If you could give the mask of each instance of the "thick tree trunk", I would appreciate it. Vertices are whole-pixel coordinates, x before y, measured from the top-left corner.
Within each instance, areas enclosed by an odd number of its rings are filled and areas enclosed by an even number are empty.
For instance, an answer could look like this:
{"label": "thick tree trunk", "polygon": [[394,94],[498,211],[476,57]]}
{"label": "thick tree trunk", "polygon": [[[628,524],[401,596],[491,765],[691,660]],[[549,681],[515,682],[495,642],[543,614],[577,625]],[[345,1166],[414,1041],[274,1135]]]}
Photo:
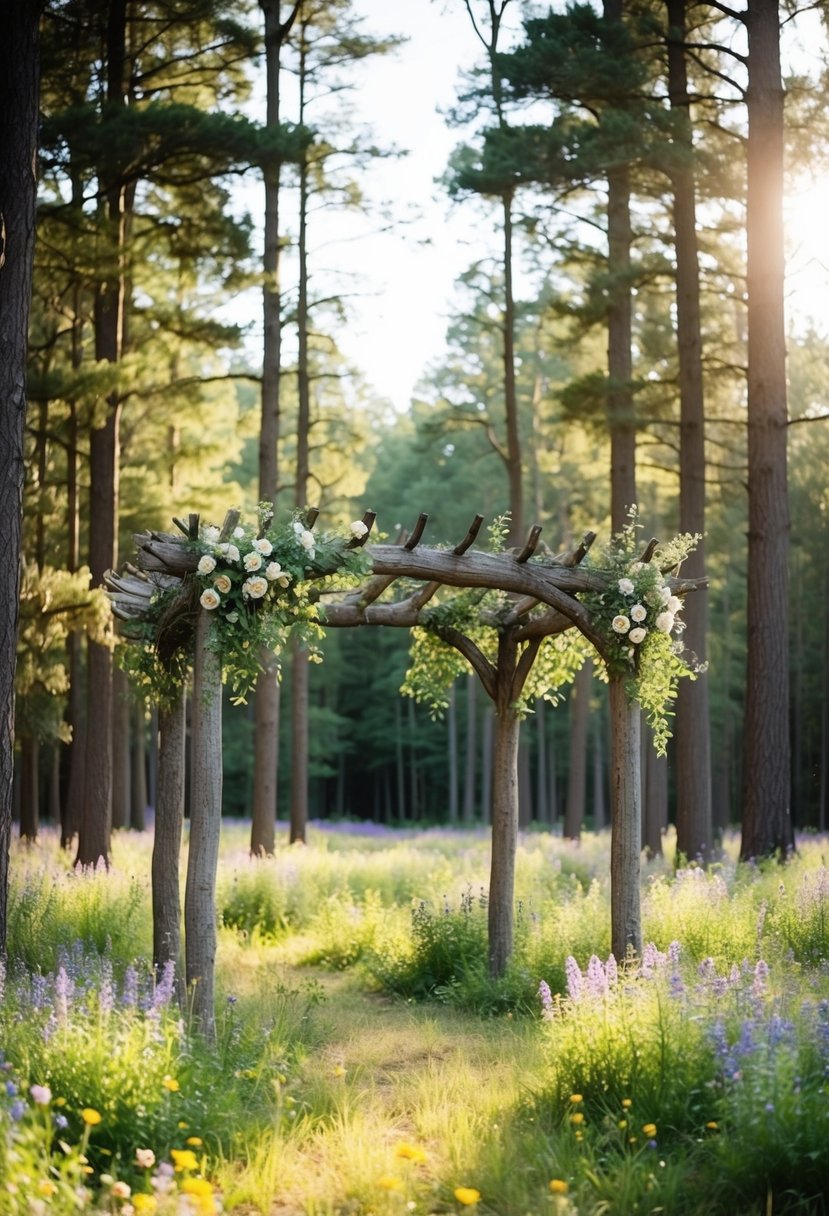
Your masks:
{"label": "thick tree trunk", "polygon": [[222,787],[222,715],[221,672],[218,657],[209,647],[211,621],[207,610],[199,613],[195,643],[192,704],[191,747],[190,830],[184,908],[186,965],[186,986],[195,1023],[207,1040],[215,1036],[214,979],[217,936],[215,895],[221,823]]}
{"label": "thick tree trunk", "polygon": [[495,716],[492,773],[492,845],[488,916],[489,950],[489,972],[494,979],[503,976],[512,953],[514,937],[514,885],[518,822],[518,755],[520,723],[508,703],[503,703]]}
{"label": "thick tree trunk", "polygon": [[257,679],[255,696],[253,800],[250,849],[253,856],[271,856],[274,852],[278,769],[280,688],[277,676],[277,663],[274,655],[269,652],[262,654],[263,669]]}
{"label": "thick tree trunk", "polygon": [[787,481],[787,401],[784,302],[784,265],[782,211],[784,152],[784,99],[780,63],[779,5],[771,0],[755,0],[745,12],[748,35],[747,256],[748,330],[748,555],[747,578],[747,674],[744,729],[742,835],[741,858],[747,859],[778,852],[785,856],[793,847],[790,795],[788,604],[789,511]]}
{"label": "thick tree trunk", "polygon": [[[705,430],[695,176],[691,161],[693,153],[685,52],[687,0],[668,0],[669,41],[668,46],[669,96],[677,127],[677,138],[687,158],[687,163],[672,173],[676,285],[677,331],[680,396],[680,532],[705,535]],[[706,675],[696,680],[679,681],[676,714],[676,810],[677,850],[688,858],[710,859],[713,844],[709,688]],[[703,595],[687,597],[683,614],[686,627],[683,642],[702,665],[707,654],[708,598]],[[686,561],[682,573],[688,577],[703,577],[706,571],[703,539]]]}
{"label": "thick tree trunk", "polygon": [[68,639],[70,691],[69,696],[69,721],[72,732],[72,738],[68,753],[68,775],[61,824],[61,848],[69,849],[75,836],[78,832],[81,818],[85,783],[86,726],[85,719],[85,669],[83,661],[83,637],[79,632],[72,632]]}
{"label": "thick tree trunk", "polygon": [[642,832],[641,801],[641,713],[638,703],[629,699],[623,678],[612,678],[609,684],[611,728],[611,937],[613,954],[619,962],[624,961],[630,951],[640,955],[642,946],[640,896],[640,875]]}
{"label": "thick tree trunk", "polygon": [[183,691],[175,703],[159,710],[158,721],[159,739],[158,782],[152,862],[153,958],[156,973],[160,974],[168,961],[172,961],[176,969],[180,996],[184,993],[180,978],[181,940],[181,916],[179,874],[184,803],[185,731],[185,697]]}
{"label": "thick tree trunk", "polygon": [[590,711],[590,694],[592,686],[592,662],[588,661],[580,669],[572,686],[569,700],[570,720],[570,738],[568,784],[564,825],[564,837],[573,840],[580,839],[585,817],[587,779],[587,746]]}
{"label": "thick tree trunk", "polygon": [[0,772],[0,958],[5,955],[7,894],[14,763],[14,686],[18,619],[24,461],[27,338],[35,228],[36,173],[35,166],[39,87],[38,25],[41,3],[24,0],[16,6],[13,17],[5,21],[0,44],[0,162],[0,332],[0,518],[3,522],[3,544],[0,548]]}

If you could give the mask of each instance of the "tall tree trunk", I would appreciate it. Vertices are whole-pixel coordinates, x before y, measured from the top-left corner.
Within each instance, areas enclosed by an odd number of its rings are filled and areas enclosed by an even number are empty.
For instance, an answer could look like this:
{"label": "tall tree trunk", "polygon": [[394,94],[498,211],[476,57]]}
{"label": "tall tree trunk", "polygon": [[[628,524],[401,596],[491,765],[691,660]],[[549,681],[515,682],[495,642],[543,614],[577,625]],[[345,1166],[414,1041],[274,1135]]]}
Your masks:
{"label": "tall tree trunk", "polygon": [[158,784],[152,858],[153,961],[158,975],[168,961],[172,961],[176,969],[179,994],[184,995],[180,977],[181,943],[181,914],[179,880],[179,866],[184,808],[185,735],[185,696],[183,691],[174,703],[159,710],[158,719],[159,742],[158,767]]}
{"label": "tall tree trunk", "polygon": [[131,773],[130,826],[134,831],[144,832],[146,824],[146,811],[148,803],[147,781],[146,728],[144,702],[140,697],[134,696],[132,703],[132,744],[130,769]]}
{"label": "tall tree trunk", "polygon": [[[281,421],[280,385],[281,359],[280,218],[280,162],[276,160],[264,169],[265,200],[263,270],[263,314],[264,334],[259,451],[259,501],[275,503],[278,489],[278,451]],[[251,844],[252,855],[270,855],[274,852],[278,770],[280,689],[278,679],[278,664],[273,653],[262,653],[262,670],[257,680],[255,697],[254,760]],[[264,13],[266,66],[266,124],[269,130],[278,130],[280,122],[280,52],[296,17],[299,5],[292,5],[286,22],[280,22],[280,0],[259,0]]]}
{"label": "tall tree trunk", "polygon": [[[607,209],[608,231],[608,368],[609,384],[607,405],[611,452],[611,526],[613,533],[619,533],[628,521],[629,510],[637,501],[635,465],[636,439],[632,385],[632,309],[630,275],[631,263],[630,176],[628,165],[620,165],[607,173],[608,198]],[[603,18],[610,23],[622,22],[623,0],[603,0]]]}
{"label": "tall tree trunk", "polygon": [[395,700],[395,745],[396,767],[396,785],[397,807],[396,817],[401,824],[406,819],[406,800],[403,726],[402,717],[402,703],[399,695]]}
{"label": "tall tree trunk", "polygon": [[600,831],[607,825],[607,815],[605,791],[605,756],[603,743],[602,714],[597,712],[593,717],[593,831]]}
{"label": "tall tree trunk", "polygon": [[779,5],[771,0],[755,0],[745,12],[748,36],[747,255],[748,334],[748,554],[747,577],[747,675],[744,725],[743,790],[741,858],[747,859],[778,852],[785,856],[793,847],[790,793],[788,602],[789,510],[787,482],[787,400],[784,307],[784,266],[782,212],[784,144],[784,99],[780,63]]}
{"label": "tall tree trunk", "polygon": [[570,740],[568,786],[565,810],[564,833],[565,838],[579,840],[584,823],[586,802],[587,748],[590,708],[590,695],[592,684],[592,662],[588,661],[580,669],[572,686],[569,700],[570,718]]}
{"label": "tall tree trunk", "polygon": [[214,983],[217,937],[215,892],[221,824],[222,788],[222,703],[220,662],[209,646],[211,623],[209,612],[202,610],[199,615],[196,633],[193,678],[191,740],[190,836],[185,891],[185,927],[186,984],[195,1023],[208,1041],[215,1037]]}
{"label": "tall tree trunk", "polygon": [[[88,642],[88,688],[85,787],[76,864],[83,866],[109,862],[112,786],[112,752],[111,729],[113,709],[112,654],[105,644]],[[105,424],[93,428],[90,437],[90,491],[89,566],[93,586],[102,586],[104,573],[116,565],[119,500],[120,422],[122,404],[116,388],[108,397]],[[98,360],[117,364],[122,356],[126,273],[125,248],[128,190],[118,181],[106,185],[104,215],[110,266],[99,285],[95,301],[95,353]],[[113,105],[126,102],[126,0],[112,0],[108,9],[107,48],[107,103]]]}
{"label": "tall tree trunk", "polygon": [[[668,0],[669,39],[668,44],[669,97],[676,124],[676,138],[687,161],[672,173],[674,236],[676,260],[676,296],[680,399],[680,532],[701,535],[697,548],[684,562],[683,576],[697,578],[705,575],[705,431],[695,177],[692,165],[692,136],[685,53],[686,27],[685,18],[686,0]],[[690,858],[710,859],[713,843],[709,687],[706,675],[696,680],[680,680],[677,697],[675,754],[677,798],[676,815],[677,851]],[[707,655],[708,596],[694,595],[686,597],[684,646],[703,664]]]}
{"label": "tall tree trunk", "polygon": [[38,28],[41,3],[24,0],[16,6],[13,17],[5,22],[0,43],[0,201],[0,429],[0,517],[3,521],[4,542],[0,549],[0,827],[0,959],[6,954],[8,868],[11,830],[14,759],[14,685],[18,620],[24,462],[27,337],[35,230],[36,177],[35,173],[39,88],[39,51]]}
{"label": "tall tree trunk", "polygon": [[537,746],[536,794],[537,817],[539,822],[547,825],[551,824],[548,794],[548,763],[546,720],[546,704],[543,698],[538,698],[535,703],[534,719],[536,724]]}
{"label": "tall tree trunk", "polygon": [[[307,158],[303,157],[299,167],[298,291],[297,308],[297,384],[298,400],[296,450],[295,504],[300,511],[306,508],[309,477],[310,393],[308,290],[308,225],[309,169]],[[293,647],[292,680],[294,689],[291,706],[292,720],[291,817],[290,841],[305,841],[308,815],[308,757],[309,663],[307,650],[296,643]],[[305,93],[307,82],[307,53],[306,30],[303,24],[299,41],[299,123],[305,120]]]}
{"label": "tall tree trunk", "polygon": [[[83,634],[79,631],[72,631],[67,640],[70,689],[69,694],[68,719],[71,730],[71,740],[68,750],[68,774],[65,797],[62,804],[61,835],[61,848],[69,849],[80,825],[85,781],[85,753],[86,743],[84,666],[83,661]],[[70,572],[77,572],[80,560],[79,527],[80,516],[78,482],[78,420],[76,403],[70,401],[67,455],[67,522],[68,548],[67,567]],[[78,292],[76,290],[72,335],[72,367],[80,367],[81,351]]]}
{"label": "tall tree trunk", "polygon": [[112,805],[111,822],[113,829],[123,829],[130,826],[131,774],[129,734],[130,707],[129,702],[129,684],[126,674],[116,666],[113,671],[112,755]]}
{"label": "tall tree trunk", "polygon": [[528,828],[531,824],[533,819],[532,780],[531,782],[529,748],[525,740],[522,740],[519,746],[518,761],[518,812],[520,828]]}
{"label": "tall tree trunk", "polygon": [[611,726],[611,933],[612,951],[619,963],[625,960],[629,950],[640,955],[642,946],[640,898],[640,877],[642,830],[641,797],[641,713],[637,703],[629,699],[623,677],[609,680]]}
{"label": "tall tree trunk", "polygon": [[308,809],[308,721],[309,699],[309,665],[307,652],[296,639],[292,645],[291,680],[292,684],[291,715],[292,720],[291,765],[290,843],[305,842],[307,833]]}
{"label": "tall tree trunk", "polygon": [[510,518],[509,543],[517,547],[524,543],[524,517],[522,463],[515,367],[515,309],[513,279],[513,220],[512,215],[513,191],[503,194],[504,286],[503,342],[504,393],[507,441],[507,466],[509,489]]}

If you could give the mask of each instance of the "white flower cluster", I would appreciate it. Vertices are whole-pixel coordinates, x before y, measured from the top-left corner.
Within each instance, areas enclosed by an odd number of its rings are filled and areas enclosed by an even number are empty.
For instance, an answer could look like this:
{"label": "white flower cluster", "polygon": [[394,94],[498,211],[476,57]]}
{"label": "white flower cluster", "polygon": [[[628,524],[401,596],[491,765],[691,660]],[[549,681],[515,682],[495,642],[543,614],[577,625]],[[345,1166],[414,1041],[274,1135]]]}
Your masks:
{"label": "white flower cluster", "polygon": [[[666,584],[659,588],[655,588],[645,596],[646,603],[635,601],[623,612],[618,613],[612,618],[611,626],[614,632],[625,637],[635,646],[644,642],[650,626],[665,634],[671,634],[675,628],[681,628],[681,623],[676,619],[682,607],[682,601],[673,594]],[[623,576],[617,583],[618,592],[623,596],[631,599],[636,596],[636,588],[632,579]]]}
{"label": "white flower cluster", "polygon": [[[204,526],[201,531],[201,539],[213,547],[213,553],[203,553],[197,565],[197,573],[206,577],[213,575],[210,585],[203,590],[199,602],[208,612],[218,609],[233,590],[233,580],[228,570],[241,569],[247,576],[241,584],[242,597],[246,600],[263,599],[272,583],[287,588],[293,576],[275,560],[267,560],[273,552],[272,542],[267,537],[257,537],[250,541],[250,548],[243,553],[237,544],[226,542],[219,543],[220,530],[213,526]],[[233,538],[244,545],[246,534],[244,528],[236,527]],[[232,611],[227,614],[227,619],[231,624],[239,620],[238,613]],[[225,569],[218,569],[220,561]]]}

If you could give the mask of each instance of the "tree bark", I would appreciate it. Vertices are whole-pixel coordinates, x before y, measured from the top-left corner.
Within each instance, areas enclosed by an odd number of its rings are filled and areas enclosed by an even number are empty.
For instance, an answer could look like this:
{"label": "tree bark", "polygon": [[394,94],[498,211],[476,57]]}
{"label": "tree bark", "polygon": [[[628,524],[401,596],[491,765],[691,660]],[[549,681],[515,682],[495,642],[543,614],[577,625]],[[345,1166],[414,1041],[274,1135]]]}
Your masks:
{"label": "tree bark", "polygon": [[16,6],[13,18],[5,22],[0,45],[0,214],[0,474],[0,517],[3,521],[4,542],[0,550],[0,790],[0,958],[5,955],[9,850],[11,833],[14,760],[14,685],[18,620],[24,462],[27,338],[35,231],[37,121],[39,92],[39,52],[38,27],[41,3],[24,0]]}
{"label": "tree bark", "polygon": [[308,721],[309,699],[309,663],[307,650],[295,640],[292,646],[292,659],[291,678],[292,686],[291,789],[290,820],[290,843],[306,842],[308,815]]}
{"label": "tree bark", "polygon": [[[669,39],[668,44],[669,97],[676,124],[676,139],[687,161],[672,173],[680,407],[680,532],[700,534],[700,541],[683,566],[688,577],[705,576],[705,429],[695,174],[691,161],[693,149],[685,52],[686,26],[685,18],[686,0],[668,0]],[[681,680],[677,692],[675,761],[677,798],[676,811],[677,850],[688,858],[710,859],[713,845],[709,687],[706,675],[694,680]],[[686,602],[683,615],[686,627],[683,639],[685,646],[702,665],[707,655],[708,604],[706,596],[692,596]]]}
{"label": "tree bark", "polygon": [[640,874],[642,831],[641,812],[641,713],[637,703],[629,699],[623,678],[612,678],[609,683],[611,730],[611,930],[612,952],[619,962],[624,961],[630,951],[639,955],[642,947],[640,897]]}
{"label": "tree bark", "polygon": [[146,824],[146,810],[148,804],[146,750],[146,727],[144,701],[135,695],[132,700],[132,741],[130,769],[131,773],[130,817],[129,824],[134,831],[144,832]]}
{"label": "tree bark", "polygon": [[476,699],[477,679],[471,672],[466,679],[467,696],[466,701],[466,728],[463,805],[463,821],[467,824],[474,822],[476,806],[475,796],[477,768],[476,764],[477,726]]}
{"label": "tree bark", "polygon": [[492,979],[503,976],[512,953],[514,938],[514,882],[518,821],[518,753],[520,723],[509,704],[500,703],[495,712],[492,769],[492,842],[488,913],[489,969]]}
{"label": "tree bark", "polygon": [[643,842],[648,858],[663,855],[662,838],[668,822],[668,765],[666,757],[657,755],[653,743],[652,731],[647,724],[643,723],[641,728],[642,744],[642,766]]}
{"label": "tree bark", "polygon": [[158,764],[158,784],[152,859],[153,961],[156,973],[160,974],[168,961],[172,961],[176,969],[179,995],[183,996],[180,965],[181,959],[181,917],[179,871],[184,805],[185,732],[185,697],[184,690],[172,705],[160,709],[158,716],[159,745]]}
{"label": "tree bark", "polygon": [[123,829],[130,826],[131,771],[129,744],[129,719],[130,715],[129,694],[129,683],[125,673],[116,666],[113,671],[112,755],[113,759],[112,774],[112,829]]}
{"label": "tree bark", "polygon": [[186,985],[195,1024],[208,1041],[215,1037],[214,980],[217,937],[215,893],[221,823],[222,788],[222,713],[221,674],[219,659],[209,646],[212,625],[208,611],[199,612],[195,643],[192,704],[191,749],[190,831],[184,908],[186,968]]}
{"label": "tree bark", "polygon": [[777,853],[784,857],[794,846],[790,804],[788,604],[789,511],[787,477],[787,411],[782,204],[784,172],[784,94],[781,80],[779,6],[771,0],[757,0],[745,11],[748,36],[747,269],[748,319],[748,551],[747,574],[747,673],[744,727],[742,833],[741,858],[746,859]]}

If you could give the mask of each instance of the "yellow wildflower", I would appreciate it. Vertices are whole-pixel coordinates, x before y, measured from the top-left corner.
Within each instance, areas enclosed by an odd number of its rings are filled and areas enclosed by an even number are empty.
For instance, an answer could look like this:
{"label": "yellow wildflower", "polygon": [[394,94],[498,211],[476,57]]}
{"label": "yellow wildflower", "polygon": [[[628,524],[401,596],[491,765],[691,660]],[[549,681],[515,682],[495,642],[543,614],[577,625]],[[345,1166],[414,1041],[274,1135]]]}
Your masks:
{"label": "yellow wildflower", "polygon": [[657,1134],[657,1126],[653,1123],[648,1123],[642,1126],[642,1130],[645,1135],[650,1138],[654,1138]]}
{"label": "yellow wildflower", "polygon": [[346,1070],[344,1066],[338,1063],[332,1070],[332,1075],[337,1078],[342,1077],[346,1074]]}
{"label": "yellow wildflower", "polygon": [[401,1190],[403,1185],[402,1180],[393,1175],[384,1174],[377,1179],[377,1185],[382,1188],[389,1191]]}
{"label": "yellow wildflower", "polygon": [[583,1102],[583,1094],[575,1093],[570,1096],[569,1102],[573,1104],[579,1104]]}
{"label": "yellow wildflower", "polygon": [[424,1149],[418,1146],[405,1143],[401,1143],[396,1148],[395,1155],[400,1158],[412,1161],[416,1164],[421,1164],[426,1161],[427,1155]]}
{"label": "yellow wildflower", "polygon": [[189,1170],[198,1170],[198,1162],[195,1153],[191,1150],[183,1150],[171,1149],[171,1155],[176,1171]]}
{"label": "yellow wildflower", "polygon": [[81,1116],[85,1124],[91,1127],[100,1124],[102,1120],[101,1114],[96,1110],[92,1108],[83,1108],[81,1111]]}
{"label": "yellow wildflower", "polygon": [[180,1088],[179,1082],[169,1074],[164,1076],[162,1083],[163,1087],[167,1089],[170,1092],[178,1092]]}
{"label": "yellow wildflower", "polygon": [[205,1197],[213,1195],[213,1186],[208,1180],[201,1178],[187,1178],[182,1181],[180,1185],[180,1189],[183,1194],[187,1194],[199,1197]]}
{"label": "yellow wildflower", "polygon": [[203,1142],[201,1138],[197,1136],[192,1136],[187,1138],[185,1142],[186,1144],[194,1147],[198,1147],[202,1146]]}
{"label": "yellow wildflower", "polygon": [[155,1212],[157,1208],[157,1200],[155,1196],[147,1193],[140,1192],[132,1195],[132,1204],[136,1213],[141,1214],[151,1214]]}
{"label": "yellow wildflower", "polygon": [[570,1120],[571,1124],[575,1125],[579,1125],[583,1123],[585,1117],[582,1112],[576,1112],[570,1116]]}
{"label": "yellow wildflower", "polygon": [[55,1195],[57,1191],[57,1187],[55,1183],[49,1179],[42,1179],[38,1185],[38,1191],[40,1195],[49,1198]]}
{"label": "yellow wildflower", "polygon": [[460,1186],[454,1189],[454,1197],[462,1206],[473,1206],[478,1203],[481,1197],[480,1192],[473,1187]]}
{"label": "yellow wildflower", "polygon": [[557,1195],[565,1195],[568,1193],[569,1187],[568,1183],[564,1180],[556,1178],[551,1180],[549,1183],[549,1188],[552,1194]]}
{"label": "yellow wildflower", "polygon": [[625,1109],[629,1109],[632,1105],[632,1099],[626,1098],[621,1101],[621,1106]]}
{"label": "yellow wildflower", "polygon": [[719,1124],[715,1121],[710,1121],[706,1123],[706,1128],[709,1130],[715,1131],[719,1129]]}

